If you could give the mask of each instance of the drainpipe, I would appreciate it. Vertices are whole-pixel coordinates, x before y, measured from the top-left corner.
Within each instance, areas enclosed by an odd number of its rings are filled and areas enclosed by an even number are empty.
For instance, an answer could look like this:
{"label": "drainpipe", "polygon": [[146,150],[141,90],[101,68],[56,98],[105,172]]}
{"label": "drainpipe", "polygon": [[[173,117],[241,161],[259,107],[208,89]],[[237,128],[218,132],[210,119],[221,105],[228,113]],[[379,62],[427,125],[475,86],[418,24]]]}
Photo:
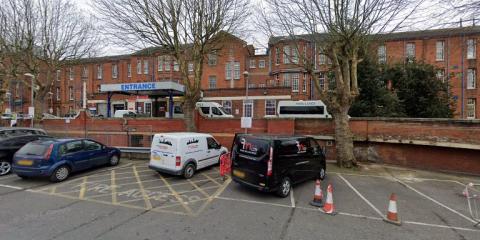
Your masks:
{"label": "drainpipe", "polygon": [[463,119],[465,118],[464,113],[464,100],[465,82],[465,74],[464,67],[465,41],[465,35],[466,34],[462,33],[462,44],[461,52],[462,50],[461,57],[461,118]]}

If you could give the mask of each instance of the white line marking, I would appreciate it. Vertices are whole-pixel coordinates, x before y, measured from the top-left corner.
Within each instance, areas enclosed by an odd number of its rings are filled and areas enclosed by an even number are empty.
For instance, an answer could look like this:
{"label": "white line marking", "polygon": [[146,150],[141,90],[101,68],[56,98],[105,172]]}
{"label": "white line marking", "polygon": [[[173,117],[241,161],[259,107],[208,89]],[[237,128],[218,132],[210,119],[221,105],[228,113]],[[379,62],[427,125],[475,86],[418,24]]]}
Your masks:
{"label": "white line marking", "polygon": [[360,193],[357,189],[352,186],[350,182],[345,179],[341,174],[337,173],[337,174],[352,190],[363,200],[374,210],[382,217],[383,217],[383,215],[381,211],[376,208],[373,204]]}
{"label": "white line marking", "polygon": [[289,205],[288,205],[272,203],[263,202],[251,200],[240,199],[236,199],[224,197],[223,197],[218,196],[214,198],[218,199],[232,201],[244,202],[248,203],[252,203],[268,205],[280,207],[291,208],[293,208]]}
{"label": "white line marking", "polygon": [[471,222],[475,224],[476,222],[474,221],[470,218],[455,210],[436,200],[421,192],[407,184],[398,179],[396,181],[408,188],[422,196],[435,203],[445,208]]}
{"label": "white line marking", "polygon": [[0,187],[3,187],[12,189],[21,190],[25,190],[23,188],[15,186],[9,185],[0,184]]}
{"label": "white line marking", "polygon": [[293,190],[293,187],[291,187],[290,193],[291,207],[294,208],[295,208],[295,202]]}
{"label": "white line marking", "polygon": [[4,176],[0,177],[0,180],[4,180],[14,178],[18,178],[18,176],[14,174],[9,175],[11,176]]}
{"label": "white line marking", "polygon": [[408,221],[403,221],[404,223],[409,224],[425,226],[435,227],[442,228],[453,229],[458,230],[469,231],[476,232],[480,232],[480,230],[466,228],[460,227],[456,227],[444,225],[431,224],[418,222]]}

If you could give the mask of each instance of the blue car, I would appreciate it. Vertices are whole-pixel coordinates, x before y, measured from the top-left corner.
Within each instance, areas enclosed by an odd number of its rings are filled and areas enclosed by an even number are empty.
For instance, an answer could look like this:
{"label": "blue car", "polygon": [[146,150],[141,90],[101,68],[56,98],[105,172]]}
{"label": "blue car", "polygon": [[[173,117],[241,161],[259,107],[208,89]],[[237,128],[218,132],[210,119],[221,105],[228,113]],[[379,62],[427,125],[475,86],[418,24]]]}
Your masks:
{"label": "blue car", "polygon": [[25,178],[37,176],[42,176],[49,177],[52,182],[59,182],[67,179],[72,172],[79,171],[102,165],[108,164],[113,166],[119,164],[120,156],[120,152],[117,148],[109,147],[90,139],[48,139],[31,142],[27,144],[15,153],[12,164],[12,171],[20,177]]}

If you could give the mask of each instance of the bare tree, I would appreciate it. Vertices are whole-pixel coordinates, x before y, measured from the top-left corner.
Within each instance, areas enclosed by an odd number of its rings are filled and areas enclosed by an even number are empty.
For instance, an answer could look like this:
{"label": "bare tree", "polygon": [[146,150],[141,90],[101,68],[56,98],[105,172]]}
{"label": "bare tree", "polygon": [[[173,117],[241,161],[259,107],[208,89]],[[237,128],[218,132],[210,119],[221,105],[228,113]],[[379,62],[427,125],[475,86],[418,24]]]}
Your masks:
{"label": "bare tree", "polygon": [[[265,30],[269,31],[270,35],[279,34],[287,35],[283,40],[293,42],[296,54],[290,57],[300,58],[301,62],[297,60],[314,81],[320,99],[326,103],[334,118],[337,161],[339,166],[350,167],[357,164],[353,152],[353,135],[350,129],[348,113],[351,105],[359,92],[357,81],[357,66],[362,60],[362,52],[367,51],[368,43],[380,32],[392,31],[403,24],[423,1],[405,0],[266,0],[267,4],[266,10],[260,11],[260,18]],[[327,56],[332,62],[330,70],[334,78],[327,92],[320,87],[319,74],[314,56],[321,52]],[[304,46],[298,43],[305,40],[313,45],[311,53],[301,54],[300,48]]]}
{"label": "bare tree", "polygon": [[[96,7],[110,35],[121,42],[130,45],[140,43],[149,46],[161,47],[163,51],[174,57],[179,64],[180,73],[185,87],[185,98],[184,102],[185,124],[188,131],[195,131],[194,116],[195,103],[200,99],[200,84],[203,72],[203,67],[206,56],[216,50],[221,48],[225,34],[235,33],[241,30],[242,23],[248,15],[248,0],[242,0],[156,0],[98,0]],[[194,68],[193,75],[188,74],[188,63],[193,63]]]}
{"label": "bare tree", "polygon": [[[83,15],[79,9],[68,0],[9,0],[2,7],[0,11],[0,18],[3,23],[3,30],[0,36],[0,58],[4,64],[0,64],[0,71],[2,68],[6,78],[19,80],[23,79],[23,73],[32,73],[35,77],[35,86],[31,86],[36,92],[36,114],[44,112],[46,95],[51,91],[57,71],[77,59],[94,54],[98,43],[98,38],[90,19]],[[32,85],[27,80],[24,85]]]}

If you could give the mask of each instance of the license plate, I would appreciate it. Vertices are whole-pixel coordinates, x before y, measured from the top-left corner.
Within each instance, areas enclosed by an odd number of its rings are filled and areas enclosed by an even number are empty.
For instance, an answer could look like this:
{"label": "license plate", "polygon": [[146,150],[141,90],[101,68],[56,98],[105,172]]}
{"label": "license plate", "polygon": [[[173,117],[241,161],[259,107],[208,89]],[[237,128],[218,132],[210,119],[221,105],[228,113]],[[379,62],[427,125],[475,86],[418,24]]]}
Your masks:
{"label": "license plate", "polygon": [[235,170],[233,171],[233,175],[240,178],[244,178],[245,177],[245,173],[241,171]]}
{"label": "license plate", "polygon": [[20,160],[16,163],[19,165],[26,166],[30,166],[34,163],[33,162],[32,160]]}

